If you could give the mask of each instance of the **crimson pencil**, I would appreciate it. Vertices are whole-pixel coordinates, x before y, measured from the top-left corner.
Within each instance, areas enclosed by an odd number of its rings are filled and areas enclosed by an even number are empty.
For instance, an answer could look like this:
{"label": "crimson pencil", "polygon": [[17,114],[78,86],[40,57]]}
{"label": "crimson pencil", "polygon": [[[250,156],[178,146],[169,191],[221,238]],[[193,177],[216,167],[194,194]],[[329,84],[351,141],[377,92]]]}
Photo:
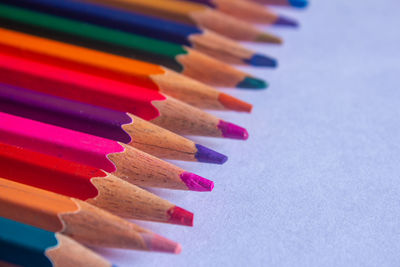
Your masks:
{"label": "crimson pencil", "polygon": [[76,198],[106,210],[122,217],[133,219],[146,220],[192,226],[193,222],[193,214],[149,192],[122,180],[117,177],[102,170],[70,161],[65,160],[19,147],[0,143],[0,177],[60,194]]}

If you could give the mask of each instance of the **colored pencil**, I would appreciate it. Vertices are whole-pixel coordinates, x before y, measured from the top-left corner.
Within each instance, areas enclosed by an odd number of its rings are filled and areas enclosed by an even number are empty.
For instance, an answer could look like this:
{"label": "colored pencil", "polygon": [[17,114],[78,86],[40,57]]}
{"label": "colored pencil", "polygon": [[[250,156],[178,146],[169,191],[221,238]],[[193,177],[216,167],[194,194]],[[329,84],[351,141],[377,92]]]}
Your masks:
{"label": "colored pencil", "polygon": [[254,23],[258,23],[289,26],[295,27],[299,25],[295,20],[279,15],[263,6],[259,4],[250,1],[242,0],[185,0],[188,1],[193,2],[209,6],[209,7],[237,18]]}
{"label": "colored pencil", "polygon": [[159,91],[181,100],[192,105],[210,109],[223,110],[232,110],[250,112],[252,108],[251,104],[247,103],[192,79],[162,67],[114,55],[63,43],[18,32],[0,28],[0,49],[4,52],[17,55],[26,58],[36,59],[43,63],[47,63],[80,71],[128,83],[149,89]]}
{"label": "colored pencil", "polygon": [[64,234],[78,241],[87,245],[112,247],[117,248],[133,249],[174,253],[179,253],[181,249],[179,244],[155,234],[148,230],[138,226],[106,211],[80,200],[18,183],[0,178],[0,216],[49,231]]}
{"label": "colored pencil", "polygon": [[0,217],[0,259],[10,263],[22,266],[39,266],[43,267],[60,266],[89,266],[112,267],[111,263],[67,236],[59,233],[55,233],[15,221]]}
{"label": "colored pencil", "polygon": [[251,0],[262,4],[272,5],[285,6],[290,6],[299,8],[303,8],[307,6],[308,4],[308,0]]}
{"label": "colored pencil", "polygon": [[0,111],[22,117],[94,135],[128,144],[134,147],[157,157],[170,159],[211,163],[222,164],[227,160],[226,156],[169,131],[137,117],[131,114],[112,110],[50,95],[22,88],[6,85],[0,83]]}
{"label": "colored pencil", "polygon": [[0,82],[15,86],[33,90],[109,108],[131,113],[176,133],[242,139],[248,139],[248,134],[245,129],[219,119],[212,115],[153,90],[149,90],[125,83],[50,65],[22,58],[4,54],[0,50]]}
{"label": "colored pencil", "polygon": [[[76,198],[108,211],[114,214],[125,218],[143,220],[176,224],[189,226],[193,226],[193,213],[187,211],[149,192],[122,180],[115,176],[98,169],[29,150],[23,148],[0,143],[0,177],[20,183],[32,186],[63,195]],[[180,183],[176,186],[182,186]]]}
{"label": "colored pencil", "polygon": [[260,89],[267,87],[266,82],[236,69],[229,65],[187,47],[171,43],[95,25],[83,22],[59,17],[43,13],[8,5],[0,4],[0,26],[36,34],[40,36],[52,39],[57,39],[65,42],[72,43],[128,57],[147,61],[168,67],[185,75],[206,83],[217,86]]}
{"label": "colored pencil", "polygon": [[203,30],[197,27],[149,16],[114,8],[86,2],[70,0],[60,0],[56,1],[50,0],[10,0],[9,3],[34,10],[68,18],[75,19],[98,25],[162,40],[192,47],[197,50],[205,53],[219,59],[233,63],[249,64],[259,66],[268,66],[275,67],[277,64],[275,59],[256,53],[242,46],[238,43],[221,35],[207,30]]}
{"label": "colored pencil", "polygon": [[189,189],[195,191],[211,191],[213,187],[213,182],[197,175],[184,171],[184,170],[134,148],[115,141],[94,136],[47,124],[0,112],[0,142],[25,148],[31,150],[87,165],[104,170],[120,178],[136,185],[169,188]]}
{"label": "colored pencil", "polygon": [[203,5],[200,4],[174,0],[89,0],[84,1],[91,2],[100,3],[111,6],[119,7],[128,10],[158,17],[188,24],[212,30],[218,33],[236,40],[263,42],[282,44],[282,39],[272,34],[260,31],[251,24]]}

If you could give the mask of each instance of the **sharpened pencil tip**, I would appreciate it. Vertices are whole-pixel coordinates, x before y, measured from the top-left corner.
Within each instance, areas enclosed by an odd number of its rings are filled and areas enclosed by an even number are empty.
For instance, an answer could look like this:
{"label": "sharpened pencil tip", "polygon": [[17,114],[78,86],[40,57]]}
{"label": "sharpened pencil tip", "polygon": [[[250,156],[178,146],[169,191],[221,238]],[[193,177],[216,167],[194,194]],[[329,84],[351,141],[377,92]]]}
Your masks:
{"label": "sharpened pencil tip", "polygon": [[152,233],[140,233],[147,247],[150,251],[164,252],[178,254],[181,252],[181,246],[180,244],[175,242],[156,234]]}
{"label": "sharpened pencil tip", "polygon": [[227,156],[210,149],[204,146],[197,144],[195,144],[196,148],[197,148],[197,152],[195,155],[195,156],[198,161],[198,162],[209,163],[222,164],[226,162],[228,158]]}
{"label": "sharpened pencil tip", "polygon": [[221,130],[223,137],[228,138],[244,140],[247,140],[249,136],[249,135],[246,129],[242,127],[236,125],[232,123],[221,120],[220,121],[218,125],[218,128]]}
{"label": "sharpened pencil tip", "polygon": [[214,185],[213,181],[207,179],[193,173],[188,172],[184,172],[180,174],[180,176],[181,180],[185,183],[189,190],[193,191],[204,192],[208,192],[213,190],[214,186]]}
{"label": "sharpened pencil tip", "polygon": [[257,78],[246,76],[240,83],[236,85],[237,88],[250,89],[264,89],[268,87],[268,83],[265,81]]}
{"label": "sharpened pencil tip", "polygon": [[281,25],[285,26],[298,27],[298,22],[292,19],[286,17],[280,16],[279,16],[277,20],[273,23],[276,25]]}
{"label": "sharpened pencil tip", "polygon": [[293,7],[303,8],[307,6],[308,5],[308,1],[306,0],[289,0],[290,5],[295,6]]}
{"label": "sharpened pencil tip", "polygon": [[168,210],[167,212],[170,217],[168,221],[173,224],[183,225],[188,226],[193,226],[193,217],[194,217],[193,213],[181,208],[177,206],[174,206],[174,207]]}
{"label": "sharpened pencil tip", "polygon": [[244,112],[251,112],[253,106],[251,104],[236,98],[232,96],[221,92],[218,97],[219,102],[226,108],[232,110]]}
{"label": "sharpened pencil tip", "polygon": [[258,35],[256,39],[253,41],[260,42],[270,43],[277,44],[282,44],[283,42],[283,41],[280,37],[267,33],[263,33],[259,35]]}
{"label": "sharpened pencil tip", "polygon": [[249,59],[245,59],[244,62],[250,65],[255,66],[273,67],[277,67],[277,60],[267,56],[259,54],[255,54]]}

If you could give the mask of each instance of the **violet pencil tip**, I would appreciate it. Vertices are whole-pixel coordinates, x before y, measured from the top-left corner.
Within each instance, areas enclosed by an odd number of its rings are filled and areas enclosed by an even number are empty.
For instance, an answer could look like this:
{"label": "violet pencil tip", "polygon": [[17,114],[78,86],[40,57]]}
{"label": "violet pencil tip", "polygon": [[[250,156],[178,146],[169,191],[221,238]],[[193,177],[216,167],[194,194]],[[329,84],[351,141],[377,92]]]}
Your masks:
{"label": "violet pencil tip", "polygon": [[248,64],[253,66],[268,67],[277,67],[277,60],[273,58],[260,54],[254,54],[251,58],[247,59],[244,60],[244,62]]}
{"label": "violet pencil tip", "polygon": [[298,22],[292,19],[286,18],[288,17],[279,16],[277,20],[276,20],[274,24],[276,25],[289,26],[294,27],[298,27]]}
{"label": "violet pencil tip", "polygon": [[205,192],[213,191],[214,185],[213,181],[207,179],[193,173],[188,172],[184,172],[180,174],[180,176],[181,180],[185,183],[188,189],[192,191]]}
{"label": "violet pencil tip", "polygon": [[226,162],[228,158],[228,157],[222,154],[208,148],[204,146],[197,144],[196,143],[197,152],[195,155],[196,159],[200,162],[209,163],[222,164]]}
{"label": "violet pencil tip", "polygon": [[243,140],[247,140],[249,136],[249,135],[246,129],[232,123],[221,120],[220,121],[217,128],[219,128],[221,132],[223,137],[228,138]]}

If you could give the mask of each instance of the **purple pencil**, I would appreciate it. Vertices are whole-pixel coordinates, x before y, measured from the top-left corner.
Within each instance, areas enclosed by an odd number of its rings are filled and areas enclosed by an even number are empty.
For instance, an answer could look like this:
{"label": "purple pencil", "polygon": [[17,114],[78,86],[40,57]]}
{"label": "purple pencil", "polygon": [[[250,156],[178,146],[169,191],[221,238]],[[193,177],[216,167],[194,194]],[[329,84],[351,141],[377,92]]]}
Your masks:
{"label": "purple pencil", "polygon": [[211,163],[222,164],[228,160],[226,156],[194,142],[190,140],[151,123],[131,114],[117,111],[84,103],[58,97],[25,89],[4,84],[0,84],[0,111],[7,113],[82,132],[128,144],[134,147],[150,154],[161,158]]}

